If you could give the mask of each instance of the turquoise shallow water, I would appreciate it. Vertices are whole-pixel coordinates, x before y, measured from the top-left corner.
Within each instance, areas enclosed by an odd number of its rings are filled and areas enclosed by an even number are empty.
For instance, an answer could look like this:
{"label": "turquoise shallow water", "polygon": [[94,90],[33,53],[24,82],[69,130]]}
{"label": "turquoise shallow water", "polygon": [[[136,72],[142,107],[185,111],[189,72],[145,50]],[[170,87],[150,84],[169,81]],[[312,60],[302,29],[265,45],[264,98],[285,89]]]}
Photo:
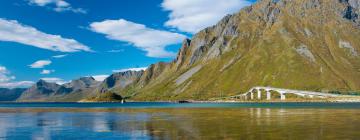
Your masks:
{"label": "turquoise shallow water", "polygon": [[127,103],[123,104],[117,103],[0,103],[0,139],[17,139],[21,140],[28,139],[117,139],[182,139],[252,139],[256,140],[261,139],[297,139],[301,140],[306,139],[360,139],[360,103],[191,103],[187,104],[167,103]]}

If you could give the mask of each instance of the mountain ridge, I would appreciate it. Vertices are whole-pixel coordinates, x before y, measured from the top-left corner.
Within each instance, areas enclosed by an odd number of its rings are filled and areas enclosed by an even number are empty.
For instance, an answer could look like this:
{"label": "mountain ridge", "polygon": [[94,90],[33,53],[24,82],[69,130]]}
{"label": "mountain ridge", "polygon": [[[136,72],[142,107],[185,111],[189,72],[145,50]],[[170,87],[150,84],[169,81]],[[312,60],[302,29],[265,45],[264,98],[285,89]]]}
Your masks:
{"label": "mountain ridge", "polygon": [[[347,91],[360,90],[360,41],[358,37],[360,33],[360,1],[356,0],[305,0],[301,1],[289,0],[260,0],[254,4],[241,10],[237,13],[226,16],[215,25],[207,28],[193,35],[192,39],[185,39],[175,59],[170,62],[159,62],[151,65],[144,71],[135,72],[133,71],[114,73],[103,81],[93,85],[81,83],[73,84],[84,90],[78,94],[68,94],[74,91],[70,85],[64,86],[53,86],[49,90],[59,91],[58,95],[76,95],[76,100],[83,98],[92,98],[101,94],[115,92],[125,98],[142,101],[177,100],[207,100],[211,98],[230,96],[245,92],[255,86],[268,86],[301,90],[322,91],[342,90]],[[57,97],[44,99],[58,101]],[[31,87],[30,92],[39,87]],[[70,98],[63,98],[60,100],[67,100]]]}
{"label": "mountain ridge", "polygon": [[28,101],[77,101],[92,95],[96,93],[92,90],[95,89],[101,83],[96,81],[93,77],[81,77],[81,78],[73,80],[71,82],[61,85],[54,83],[47,82],[44,80],[39,80],[36,84],[29,88],[25,91],[22,94],[22,95],[16,100],[21,102]]}
{"label": "mountain ridge", "polygon": [[[245,8],[238,13],[224,17],[217,25],[207,28],[194,35],[191,39],[185,40],[175,60],[170,63],[162,64],[164,68],[151,84],[137,88],[135,100],[163,100],[196,99],[205,100],[212,97],[231,95],[243,92],[252,87],[259,85],[308,90],[359,90],[360,64],[358,56],[359,40],[353,37],[359,36],[359,10],[358,1],[316,0],[295,1],[287,0],[262,0],[251,6]],[[181,85],[174,84],[177,79],[198,66],[203,68],[192,74]],[[151,68],[159,64],[155,64]]]}
{"label": "mountain ridge", "polygon": [[22,93],[27,89],[25,88],[18,88],[10,89],[4,88],[0,88],[0,101],[14,101],[20,97]]}

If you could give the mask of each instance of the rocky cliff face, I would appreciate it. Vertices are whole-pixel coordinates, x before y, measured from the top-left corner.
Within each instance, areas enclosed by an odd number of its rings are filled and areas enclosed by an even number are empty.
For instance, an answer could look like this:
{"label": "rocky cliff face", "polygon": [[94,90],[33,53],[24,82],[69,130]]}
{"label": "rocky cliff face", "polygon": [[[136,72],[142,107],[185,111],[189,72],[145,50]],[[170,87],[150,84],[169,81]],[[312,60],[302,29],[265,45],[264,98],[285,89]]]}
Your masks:
{"label": "rocky cliff face", "polygon": [[255,4],[242,10],[235,14],[224,17],[217,25],[205,29],[194,35],[192,39],[185,40],[175,60],[171,63],[161,63],[153,65],[142,75],[140,82],[137,87],[135,99],[142,100],[187,99],[205,99],[228,95],[233,95],[247,90],[253,86],[269,86],[308,90],[360,90],[360,84],[360,42],[358,38],[360,34],[359,9],[359,0],[260,0]]}

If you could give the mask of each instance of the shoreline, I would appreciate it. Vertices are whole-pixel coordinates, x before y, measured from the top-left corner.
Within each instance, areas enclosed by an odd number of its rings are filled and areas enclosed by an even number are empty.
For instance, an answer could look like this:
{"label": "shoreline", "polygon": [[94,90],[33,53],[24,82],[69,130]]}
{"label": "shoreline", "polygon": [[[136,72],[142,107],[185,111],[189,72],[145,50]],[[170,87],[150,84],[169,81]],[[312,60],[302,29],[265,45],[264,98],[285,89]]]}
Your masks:
{"label": "shoreline", "polygon": [[[195,103],[360,103],[360,100],[324,100],[304,101],[238,101],[230,100],[226,101],[222,100],[216,101],[204,101],[186,100],[183,100],[179,101],[127,101],[122,104],[131,103],[176,103],[180,104]],[[81,101],[75,102],[64,102],[44,101],[39,101],[29,102],[9,101],[0,101],[0,104],[7,104],[5,103],[13,104],[20,103],[18,104],[35,103],[65,103],[63,104],[70,103],[77,103],[81,104],[94,103],[100,103],[98,104],[105,103],[123,103],[121,102],[112,101],[110,102],[105,101],[103,102],[88,102],[90,101],[85,102]]]}

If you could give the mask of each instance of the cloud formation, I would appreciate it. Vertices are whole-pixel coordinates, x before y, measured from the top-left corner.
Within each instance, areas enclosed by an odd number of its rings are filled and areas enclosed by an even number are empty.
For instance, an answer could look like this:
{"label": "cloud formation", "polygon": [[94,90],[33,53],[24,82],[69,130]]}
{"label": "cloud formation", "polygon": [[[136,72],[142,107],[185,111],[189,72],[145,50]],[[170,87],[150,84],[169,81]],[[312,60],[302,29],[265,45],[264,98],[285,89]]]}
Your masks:
{"label": "cloud formation", "polygon": [[3,88],[11,88],[24,87],[28,87],[35,83],[31,81],[25,81],[11,82],[11,81],[16,79],[16,77],[9,74],[11,73],[9,72],[6,67],[2,66],[0,66],[0,87]]}
{"label": "cloud formation", "polygon": [[116,40],[130,43],[139,49],[147,52],[147,56],[161,58],[172,57],[176,56],[174,52],[170,52],[165,49],[168,45],[178,44],[182,42],[182,40],[186,38],[183,34],[175,33],[166,31],[158,30],[146,27],[145,25],[136,23],[122,19],[117,20],[105,20],[101,22],[94,22],[90,24],[90,29],[95,32],[105,34],[108,39]]}
{"label": "cloud formation", "polygon": [[0,83],[5,82],[7,82],[11,80],[15,79],[15,76],[11,76],[9,75],[10,73],[7,69],[6,67],[2,66],[0,66]]}
{"label": "cloud formation", "polygon": [[18,82],[12,82],[0,83],[0,87],[5,88],[26,88],[31,86],[35,83],[31,81],[20,81]]}
{"label": "cloud formation", "polygon": [[117,70],[113,70],[113,72],[118,73],[116,72],[120,72],[133,71],[143,71],[147,69],[149,67],[142,67],[138,68],[130,68]]}
{"label": "cloud formation", "polygon": [[53,62],[49,60],[39,60],[35,62],[34,63],[29,65],[31,69],[32,68],[43,68],[48,65],[49,65]]}
{"label": "cloud formation", "polygon": [[65,55],[59,55],[51,56],[54,58],[63,58],[67,56],[67,54],[63,54]]}
{"label": "cloud formation", "polygon": [[70,11],[75,13],[79,13],[86,14],[87,12],[87,11],[81,8],[73,8],[69,3],[64,0],[29,0],[29,2],[30,4],[49,8],[57,12],[61,12]]}
{"label": "cloud formation", "polygon": [[91,76],[97,81],[103,81],[108,77],[110,76],[108,75],[94,75],[96,76]]}
{"label": "cloud formation", "polygon": [[41,71],[40,74],[44,74],[45,75],[50,74],[56,71],[54,70],[49,70],[45,69]]}
{"label": "cloud formation", "polygon": [[16,42],[19,43],[36,47],[44,49],[53,50],[51,51],[69,52],[86,51],[90,51],[92,50],[88,47],[80,43],[73,39],[70,39],[64,38],[58,35],[53,35],[42,32],[32,27],[24,25],[15,20],[8,20],[0,18],[0,41]]}
{"label": "cloud formation", "polygon": [[226,15],[234,13],[238,11],[242,8],[251,4],[248,0],[164,0],[162,4],[161,3],[162,8],[166,11],[170,11],[169,20],[165,23],[165,27],[166,26],[178,29],[178,30],[190,33],[195,33],[207,27],[214,25]]}
{"label": "cloud formation", "polygon": [[50,83],[56,83],[60,85],[67,83],[69,82],[67,81],[66,81],[60,78],[52,77],[45,77],[47,78],[42,78],[40,79]]}
{"label": "cloud formation", "polygon": [[113,49],[115,50],[110,50],[106,52],[113,53],[117,53],[125,51],[122,49]]}

